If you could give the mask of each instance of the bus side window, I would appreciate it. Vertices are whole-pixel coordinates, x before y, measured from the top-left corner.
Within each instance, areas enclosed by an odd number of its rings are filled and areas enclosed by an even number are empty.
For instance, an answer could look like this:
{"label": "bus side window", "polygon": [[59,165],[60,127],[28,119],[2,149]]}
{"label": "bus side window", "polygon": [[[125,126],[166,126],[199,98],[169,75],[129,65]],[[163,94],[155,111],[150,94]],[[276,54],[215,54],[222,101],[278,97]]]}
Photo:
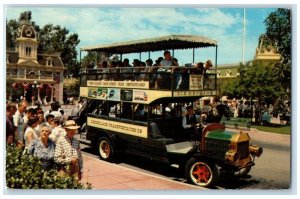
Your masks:
{"label": "bus side window", "polygon": [[139,121],[146,121],[146,114],[145,114],[146,112],[145,105],[141,104],[135,104],[134,107],[134,120]]}
{"label": "bus side window", "polygon": [[132,105],[133,105],[132,103],[124,102],[123,101],[121,108],[121,118],[125,119],[129,119],[132,120]]}

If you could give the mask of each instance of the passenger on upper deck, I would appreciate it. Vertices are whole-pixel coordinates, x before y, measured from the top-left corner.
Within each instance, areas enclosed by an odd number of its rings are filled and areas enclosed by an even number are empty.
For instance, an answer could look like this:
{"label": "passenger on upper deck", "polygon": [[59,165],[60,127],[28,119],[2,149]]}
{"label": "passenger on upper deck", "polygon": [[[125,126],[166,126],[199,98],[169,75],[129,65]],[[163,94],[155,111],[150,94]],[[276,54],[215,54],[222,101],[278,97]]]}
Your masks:
{"label": "passenger on upper deck", "polygon": [[101,65],[102,67],[102,73],[103,73],[101,81],[102,80],[108,80],[109,79],[108,75],[109,71],[107,63],[107,61],[103,61]]}
{"label": "passenger on upper deck", "polygon": [[112,80],[118,80],[119,72],[119,70],[117,68],[117,62],[113,61],[111,63],[110,61],[109,70],[110,75],[109,79]]}
{"label": "passenger on upper deck", "polygon": [[209,70],[212,66],[212,61],[211,60],[207,60],[204,67],[204,71],[203,74],[206,74],[207,70]]}
{"label": "passenger on upper deck", "polygon": [[120,70],[120,72],[123,78],[121,79],[126,80],[132,79],[132,75],[133,71],[132,69],[132,65],[129,64],[129,59],[127,58],[126,57],[123,61],[123,66],[124,68]]}
{"label": "passenger on upper deck", "polygon": [[124,68],[125,67],[131,67],[133,66],[129,64],[129,59],[127,58],[126,57],[123,61]]}
{"label": "passenger on upper deck", "polygon": [[134,59],[132,65],[133,63],[133,70],[134,76],[134,80],[138,80],[139,79],[140,71],[139,66],[140,68],[140,61],[138,59]]}
{"label": "passenger on upper deck", "polygon": [[139,69],[140,74],[138,80],[140,80],[144,81],[148,80],[148,73],[147,75],[148,71],[148,67],[147,69],[146,64],[145,62],[140,62],[140,67],[144,67]]}
{"label": "passenger on upper deck", "polygon": [[160,62],[160,66],[178,66],[178,62],[177,64],[176,60],[174,60],[170,54],[170,53],[169,51],[165,51],[164,54],[164,59]]}
{"label": "passenger on upper deck", "polygon": [[159,57],[156,61],[155,59],[155,64],[152,66],[159,66],[161,61],[163,60],[163,57]]}
{"label": "passenger on upper deck", "polygon": [[148,67],[152,67],[153,63],[152,59],[147,59],[146,62],[146,66]]}
{"label": "passenger on upper deck", "polygon": [[211,85],[212,87],[211,83],[213,83],[210,79],[208,75],[207,74],[207,70],[208,70],[212,67],[212,63],[211,60],[207,60],[205,64],[203,73],[204,77],[203,85],[204,89],[210,89]]}
{"label": "passenger on upper deck", "polygon": [[194,66],[193,67],[191,70],[191,73],[194,74],[203,74],[204,70],[204,64],[202,62],[199,62]]}

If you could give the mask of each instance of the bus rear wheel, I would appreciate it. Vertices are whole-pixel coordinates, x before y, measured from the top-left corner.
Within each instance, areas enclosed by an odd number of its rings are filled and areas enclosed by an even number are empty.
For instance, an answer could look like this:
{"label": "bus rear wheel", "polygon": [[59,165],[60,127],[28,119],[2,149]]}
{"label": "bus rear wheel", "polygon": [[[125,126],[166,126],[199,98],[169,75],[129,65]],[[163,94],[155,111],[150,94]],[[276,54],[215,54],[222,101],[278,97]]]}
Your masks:
{"label": "bus rear wheel", "polygon": [[219,171],[218,166],[208,161],[196,159],[197,158],[191,158],[187,163],[185,169],[185,175],[188,180],[189,181],[194,184],[198,186],[205,187],[212,187],[215,185],[219,178]]}
{"label": "bus rear wheel", "polygon": [[98,149],[100,157],[102,160],[111,161],[114,155],[114,149],[112,144],[110,140],[106,137],[100,137],[99,142]]}

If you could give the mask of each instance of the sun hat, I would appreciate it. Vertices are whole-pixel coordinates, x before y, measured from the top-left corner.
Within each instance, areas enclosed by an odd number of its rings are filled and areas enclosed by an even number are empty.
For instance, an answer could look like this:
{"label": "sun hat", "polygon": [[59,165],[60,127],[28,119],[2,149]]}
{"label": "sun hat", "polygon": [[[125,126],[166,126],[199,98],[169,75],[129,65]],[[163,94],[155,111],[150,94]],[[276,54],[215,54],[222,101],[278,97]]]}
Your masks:
{"label": "sun hat", "polygon": [[77,125],[74,120],[67,120],[66,122],[65,120],[64,127],[64,128],[71,129],[77,129],[81,127]]}

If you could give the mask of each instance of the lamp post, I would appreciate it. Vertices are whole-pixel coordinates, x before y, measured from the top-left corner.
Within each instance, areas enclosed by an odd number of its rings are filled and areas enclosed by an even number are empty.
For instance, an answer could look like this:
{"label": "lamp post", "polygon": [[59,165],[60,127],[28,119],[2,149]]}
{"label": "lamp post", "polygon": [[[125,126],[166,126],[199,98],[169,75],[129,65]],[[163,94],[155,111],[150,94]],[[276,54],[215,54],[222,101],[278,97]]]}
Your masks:
{"label": "lamp post", "polygon": [[36,97],[37,84],[38,84],[36,80],[35,80],[32,86],[33,92],[33,97],[32,95],[33,100],[31,101],[35,101]]}

